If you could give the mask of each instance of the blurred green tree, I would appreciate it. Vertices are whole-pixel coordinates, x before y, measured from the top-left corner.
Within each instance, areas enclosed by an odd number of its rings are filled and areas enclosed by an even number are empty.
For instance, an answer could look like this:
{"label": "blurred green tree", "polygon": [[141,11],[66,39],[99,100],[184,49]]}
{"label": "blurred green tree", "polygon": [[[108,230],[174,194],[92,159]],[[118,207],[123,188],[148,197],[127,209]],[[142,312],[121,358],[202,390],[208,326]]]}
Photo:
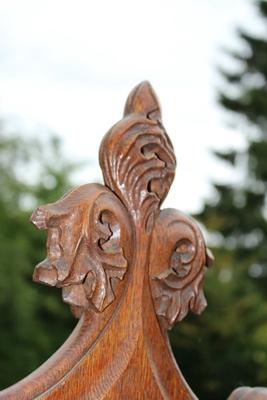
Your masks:
{"label": "blurred green tree", "polygon": [[45,247],[46,235],[29,224],[29,217],[34,208],[38,205],[56,200],[70,188],[70,179],[71,173],[77,166],[66,161],[62,156],[60,142],[54,135],[44,140],[32,140],[5,133],[7,128],[2,124],[0,129],[0,268],[0,388],[4,388],[20,379],[40,365],[45,360],[60,346],[73,328],[75,323],[67,306],[63,304],[60,298],[60,291],[33,284],[31,278],[34,266],[45,257]]}
{"label": "blurred green tree", "polygon": [[[205,313],[199,318],[192,317],[178,326],[171,336],[172,344],[184,375],[201,399],[216,400],[225,399],[235,387],[242,385],[267,386],[267,198],[267,35],[259,37],[250,34],[243,30],[239,30],[238,35],[242,42],[243,51],[227,52],[233,60],[237,60],[239,67],[235,72],[220,70],[225,89],[219,95],[219,101],[222,107],[230,113],[232,119],[245,134],[247,145],[245,151],[216,152],[216,156],[242,174],[241,184],[213,184],[217,195],[205,204],[202,211],[196,216],[208,229],[213,252],[216,260],[216,267],[206,275],[206,290],[209,306]],[[267,29],[267,1],[256,1],[259,13]]]}

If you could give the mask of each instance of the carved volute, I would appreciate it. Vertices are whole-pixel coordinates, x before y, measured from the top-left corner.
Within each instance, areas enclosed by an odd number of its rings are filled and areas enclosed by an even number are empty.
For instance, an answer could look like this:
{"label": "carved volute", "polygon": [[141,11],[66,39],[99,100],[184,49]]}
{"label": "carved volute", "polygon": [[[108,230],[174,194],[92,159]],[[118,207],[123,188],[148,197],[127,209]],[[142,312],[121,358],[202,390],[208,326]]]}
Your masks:
{"label": "carved volute", "polygon": [[39,207],[32,215],[31,221],[37,228],[47,230],[47,258],[35,267],[34,281],[61,288],[63,300],[69,304],[74,315],[79,321],[73,333],[58,351],[44,365],[19,383],[0,393],[0,399],[104,399],[118,400],[151,399],[196,399],[183,377],[175,362],[168,343],[167,330],[186,316],[189,311],[199,314],[207,307],[203,291],[204,269],[212,263],[212,257],[206,249],[202,234],[192,219],[173,209],[160,209],[173,181],[176,164],[173,146],[163,126],[159,102],[150,84],[144,81],[132,91],[127,99],[123,119],[113,126],[102,140],[99,156],[105,185],[89,184],[77,188],[68,193],[57,202]]}

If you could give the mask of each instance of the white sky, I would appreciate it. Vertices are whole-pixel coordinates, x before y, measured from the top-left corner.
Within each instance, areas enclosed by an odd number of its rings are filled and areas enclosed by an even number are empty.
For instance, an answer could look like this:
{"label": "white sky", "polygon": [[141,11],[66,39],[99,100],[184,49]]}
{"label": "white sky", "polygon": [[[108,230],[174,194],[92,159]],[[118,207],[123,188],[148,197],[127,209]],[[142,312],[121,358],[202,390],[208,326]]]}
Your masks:
{"label": "white sky", "polygon": [[234,178],[231,170],[220,164],[210,154],[211,148],[223,149],[233,146],[244,146],[242,135],[226,125],[227,117],[216,104],[216,89],[220,83],[216,71],[216,65],[225,61],[221,50],[222,46],[238,48],[234,32],[239,24],[257,31],[259,24],[250,0],[104,0],[94,1],[86,0],[0,0],[0,115],[16,117],[25,129],[41,135],[45,134],[45,126],[62,136],[66,153],[70,159],[89,160],[90,164],[77,178],[77,184],[99,180],[101,175],[97,160],[99,143],[108,128],[120,119],[128,92],[140,81],[147,79],[152,83],[161,101],[163,112],[163,121],[175,147],[178,163],[176,178],[165,205],[191,212],[200,208],[204,198],[211,195],[211,187],[209,183],[212,179],[228,180]]}

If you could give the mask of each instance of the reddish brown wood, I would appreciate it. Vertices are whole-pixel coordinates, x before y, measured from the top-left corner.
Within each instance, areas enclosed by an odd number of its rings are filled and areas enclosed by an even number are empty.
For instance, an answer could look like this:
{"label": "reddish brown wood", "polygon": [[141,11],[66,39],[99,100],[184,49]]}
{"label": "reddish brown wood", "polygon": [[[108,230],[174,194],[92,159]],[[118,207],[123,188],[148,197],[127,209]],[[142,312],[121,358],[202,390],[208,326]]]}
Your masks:
{"label": "reddish brown wood", "polygon": [[132,91],[126,103],[124,117],[104,136],[100,150],[100,163],[103,173],[105,185],[89,184],[76,188],[55,203],[39,207],[32,217],[32,221],[37,227],[48,231],[47,258],[35,267],[34,281],[61,288],[63,300],[69,304],[74,314],[80,321],[72,334],[59,350],[48,361],[32,374],[17,384],[1,392],[0,399],[91,399],[134,399],[175,399],[188,400],[196,398],[186,383],[174,360],[167,337],[167,330],[186,316],[189,311],[201,313],[207,304],[203,293],[204,268],[212,263],[212,256],[207,252],[201,232],[193,220],[174,209],[160,210],[161,205],[168,192],[174,177],[176,163],[173,148],[162,124],[159,103],[149,82],[143,82]]}

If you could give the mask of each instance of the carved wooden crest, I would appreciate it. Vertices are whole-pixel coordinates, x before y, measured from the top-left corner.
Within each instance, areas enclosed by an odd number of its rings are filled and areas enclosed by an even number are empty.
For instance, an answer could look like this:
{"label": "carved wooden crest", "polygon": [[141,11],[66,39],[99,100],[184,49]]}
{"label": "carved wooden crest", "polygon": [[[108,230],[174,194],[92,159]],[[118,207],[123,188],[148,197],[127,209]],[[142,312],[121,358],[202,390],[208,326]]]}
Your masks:
{"label": "carved wooden crest", "polygon": [[48,231],[47,248],[47,258],[35,267],[34,281],[62,288],[63,300],[69,304],[73,312],[80,320],[74,332],[58,352],[36,372],[5,393],[5,398],[30,399],[39,396],[45,399],[176,399],[196,399],[185,382],[171,354],[166,331],[186,316],[188,312],[201,313],[206,305],[203,289],[204,269],[211,264],[212,258],[206,249],[202,234],[192,219],[173,209],[159,209],[173,182],[176,164],[173,146],[162,124],[159,102],[150,84],[144,81],[130,93],[126,103],[123,119],[113,126],[102,140],[99,156],[105,185],[89,184],[76,188],[54,203],[39,207],[31,219],[35,226]]}

